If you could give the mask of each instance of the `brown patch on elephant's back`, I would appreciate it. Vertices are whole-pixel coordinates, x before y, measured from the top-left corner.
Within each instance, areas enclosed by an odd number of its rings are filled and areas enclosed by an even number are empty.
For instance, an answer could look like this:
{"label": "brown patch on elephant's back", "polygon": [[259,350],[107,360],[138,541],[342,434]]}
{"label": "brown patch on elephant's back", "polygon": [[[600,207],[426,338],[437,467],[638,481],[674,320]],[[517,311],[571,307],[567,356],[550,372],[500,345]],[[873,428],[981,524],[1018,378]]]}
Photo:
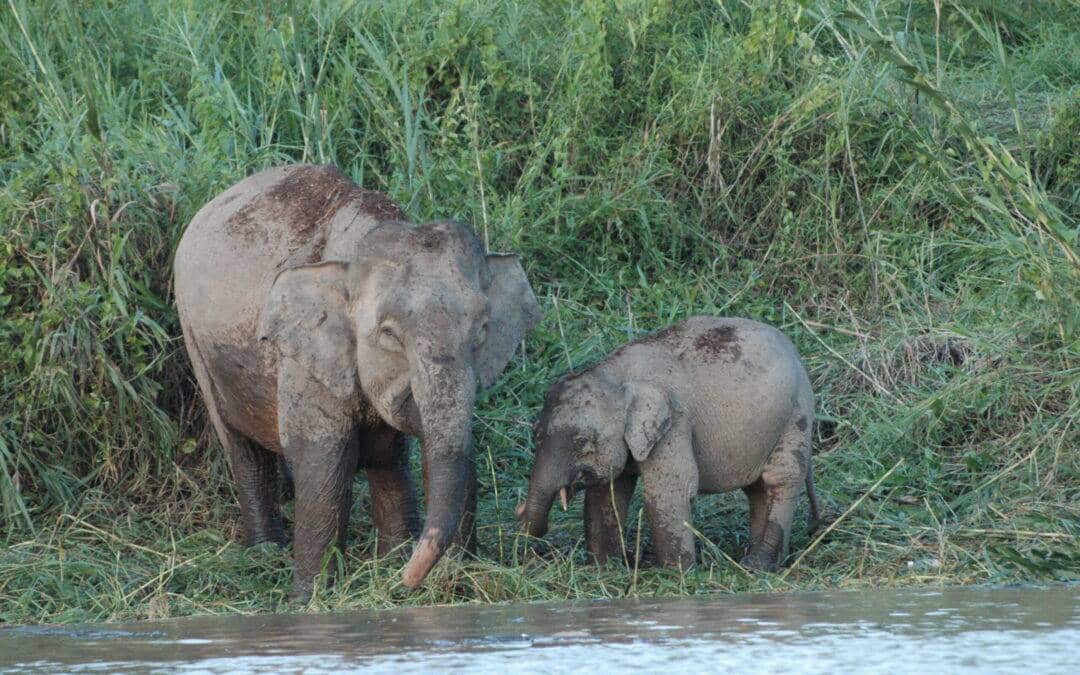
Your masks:
{"label": "brown patch on elephant's back", "polygon": [[293,233],[299,234],[310,230],[318,223],[328,219],[344,202],[356,188],[355,184],[339,170],[330,166],[305,166],[290,172],[266,191],[266,198],[278,202],[279,212],[284,216],[282,220]]}
{"label": "brown patch on elephant's back", "polygon": [[[391,199],[381,192],[362,189],[338,168],[328,165],[304,167],[293,172],[272,187],[267,193],[268,197],[297,206],[293,211],[295,225],[293,229],[298,232],[330,217],[348,201],[356,202],[360,209],[377,220],[402,220],[406,216]],[[310,221],[305,225],[304,220]]]}
{"label": "brown patch on elephant's back", "polygon": [[359,201],[363,211],[370,214],[376,221],[393,220],[407,220],[406,216],[397,204],[386,195],[378,191],[368,190],[356,187],[352,196]]}
{"label": "brown patch on elephant's back", "polygon": [[259,233],[265,234],[264,220],[274,219],[287,227],[290,235],[302,237],[310,235],[317,226],[328,221],[343,207],[350,202],[355,202],[359,210],[369,214],[377,221],[404,219],[404,215],[394,202],[381,193],[360,188],[343,172],[332,166],[300,166],[289,171],[263,193],[237,210],[226,222],[233,232],[252,242]]}
{"label": "brown patch on elephant's back", "polygon": [[739,346],[739,339],[733,326],[721,326],[707,331],[699,336],[695,341],[695,347],[705,353],[715,357],[727,357],[736,362],[741,356],[741,350]]}
{"label": "brown patch on elephant's back", "polygon": [[257,235],[262,234],[265,239],[265,231],[260,229],[258,221],[254,216],[256,209],[254,202],[249,202],[235,211],[226,221],[225,224],[227,231],[236,236],[242,237],[247,243],[256,243]]}

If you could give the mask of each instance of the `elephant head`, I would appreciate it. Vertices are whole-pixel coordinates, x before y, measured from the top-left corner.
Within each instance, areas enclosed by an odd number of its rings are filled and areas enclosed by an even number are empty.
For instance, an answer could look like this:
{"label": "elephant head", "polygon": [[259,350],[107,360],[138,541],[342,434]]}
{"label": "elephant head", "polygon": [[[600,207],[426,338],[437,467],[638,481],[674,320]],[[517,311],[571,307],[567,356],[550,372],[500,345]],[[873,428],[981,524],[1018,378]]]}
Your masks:
{"label": "elephant head", "polygon": [[630,461],[644,461],[657,443],[667,432],[671,424],[671,409],[663,392],[649,383],[619,380],[593,370],[563,378],[551,387],[533,432],[536,451],[526,501],[518,506],[517,514],[529,536],[540,537],[547,532],[549,512],[556,496],[560,496],[563,510],[578,489],[611,480],[623,473]]}
{"label": "elephant head", "polygon": [[404,584],[418,586],[443,553],[459,527],[466,504],[466,490],[473,479],[472,422],[476,385],[492,385],[512,355],[516,345],[540,318],[538,304],[516,255],[485,254],[475,236],[459,223],[443,222],[415,225],[392,221],[381,223],[356,242],[334,250],[352,250],[347,260],[333,260],[286,269],[277,275],[264,309],[259,338],[276,340],[280,354],[297,360],[335,398],[353,400],[398,430],[420,437],[428,471],[428,511],[420,539],[404,572]]}

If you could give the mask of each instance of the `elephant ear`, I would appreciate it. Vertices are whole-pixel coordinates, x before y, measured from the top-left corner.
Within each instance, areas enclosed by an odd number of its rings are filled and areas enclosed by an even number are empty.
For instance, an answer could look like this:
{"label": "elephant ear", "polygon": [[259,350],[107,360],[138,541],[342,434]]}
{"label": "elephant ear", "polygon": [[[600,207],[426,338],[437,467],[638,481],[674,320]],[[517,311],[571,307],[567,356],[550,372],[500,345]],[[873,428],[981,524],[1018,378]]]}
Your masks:
{"label": "elephant ear", "polygon": [[671,427],[673,410],[668,396],[654,386],[637,383],[628,383],[623,390],[627,408],[624,429],[624,438],[632,456],[636,461],[641,462],[647,459],[653,448],[660,442]]}
{"label": "elephant ear", "polygon": [[541,318],[539,305],[518,258],[516,254],[489,254],[486,261],[491,275],[487,293],[490,309],[490,316],[486,338],[480,347],[475,363],[477,377],[484,388],[494,383],[512,356],[517,345]]}
{"label": "elephant ear", "polygon": [[292,358],[335,396],[342,399],[351,397],[356,389],[355,342],[347,311],[349,296],[346,280],[350,263],[330,261],[284,269],[276,277],[263,308],[259,331],[259,341],[272,341],[282,356]]}

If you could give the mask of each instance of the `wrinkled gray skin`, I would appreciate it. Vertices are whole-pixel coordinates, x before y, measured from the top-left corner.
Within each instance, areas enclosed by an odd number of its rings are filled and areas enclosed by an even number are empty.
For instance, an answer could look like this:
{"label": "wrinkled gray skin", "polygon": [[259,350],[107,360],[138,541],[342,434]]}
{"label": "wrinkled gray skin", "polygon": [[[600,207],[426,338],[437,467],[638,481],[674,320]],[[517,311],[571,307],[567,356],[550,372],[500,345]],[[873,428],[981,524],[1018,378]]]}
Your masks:
{"label": "wrinkled gray skin", "polygon": [[511,357],[516,345],[540,317],[537,302],[516,256],[486,255],[473,233],[453,221],[414,225],[384,195],[360,189],[335,167],[296,165],[266,170],[239,182],[202,208],[186,229],[175,256],[176,299],[186,344],[212,423],[230,458],[247,544],[284,540],[276,495],[280,454],[290,463],[295,483],[294,597],[307,597],[328,546],[344,544],[354,471],[366,469],[381,554],[421,532],[402,433],[421,437],[427,517],[402,581],[417,587],[454,538],[467,542],[474,528],[475,490],[471,428],[476,385],[490,386]]}
{"label": "wrinkled gray skin", "polygon": [[796,501],[806,484],[814,521],[818,516],[810,463],[814,399],[809,379],[789,338],[770,326],[744,319],[695,317],[620,348],[589,370],[563,378],[551,387],[533,433],[537,449],[526,502],[517,508],[528,534],[543,537],[554,498],[565,488],[572,497],[574,486],[586,486],[584,515],[587,546],[593,558],[602,562],[613,556],[622,559],[627,506],[639,476],[659,564],[686,567],[695,563],[694,536],[691,529],[691,502],[696,495],[743,489],[749,498],[751,546],[741,564],[750,569],[773,571],[786,556]]}

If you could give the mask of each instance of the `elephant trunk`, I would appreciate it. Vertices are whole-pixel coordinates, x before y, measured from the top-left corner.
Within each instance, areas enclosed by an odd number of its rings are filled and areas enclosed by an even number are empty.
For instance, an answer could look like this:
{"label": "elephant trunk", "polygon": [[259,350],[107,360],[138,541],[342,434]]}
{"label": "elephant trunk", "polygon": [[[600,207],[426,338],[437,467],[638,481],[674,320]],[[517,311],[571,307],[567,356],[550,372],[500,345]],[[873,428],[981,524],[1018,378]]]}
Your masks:
{"label": "elephant trunk", "polygon": [[403,585],[412,588],[418,587],[449,546],[460,526],[466,509],[469,489],[474,479],[474,469],[472,453],[472,426],[476,381],[472,366],[456,358],[443,356],[425,360],[415,371],[412,381],[412,391],[422,422],[422,450],[427,471],[426,497],[428,508],[422,534],[403,573]]}
{"label": "elephant trunk", "polygon": [[547,532],[549,514],[557,493],[570,482],[569,471],[554,460],[542,449],[537,454],[536,463],[531,475],[528,493],[520,515],[523,524],[529,536],[542,537]]}

